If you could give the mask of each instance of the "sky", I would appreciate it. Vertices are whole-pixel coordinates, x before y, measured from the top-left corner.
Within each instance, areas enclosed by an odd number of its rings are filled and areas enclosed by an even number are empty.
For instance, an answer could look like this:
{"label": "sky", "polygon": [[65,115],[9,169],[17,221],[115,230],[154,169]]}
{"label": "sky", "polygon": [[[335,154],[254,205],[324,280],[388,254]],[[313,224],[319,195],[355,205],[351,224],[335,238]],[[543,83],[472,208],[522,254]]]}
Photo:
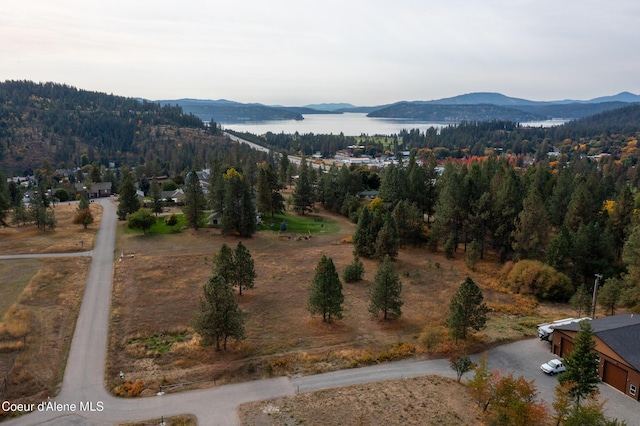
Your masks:
{"label": "sky", "polygon": [[82,89],[153,100],[188,98],[229,100],[288,106],[330,102],[345,102],[361,106],[381,105],[402,100],[432,100],[474,92],[499,92],[509,96],[534,100],[587,99],[629,91],[640,95],[640,2],[636,0],[482,0],[229,0],[225,1],[199,0],[6,0],[0,18],[0,80],[25,80],[62,83]]}

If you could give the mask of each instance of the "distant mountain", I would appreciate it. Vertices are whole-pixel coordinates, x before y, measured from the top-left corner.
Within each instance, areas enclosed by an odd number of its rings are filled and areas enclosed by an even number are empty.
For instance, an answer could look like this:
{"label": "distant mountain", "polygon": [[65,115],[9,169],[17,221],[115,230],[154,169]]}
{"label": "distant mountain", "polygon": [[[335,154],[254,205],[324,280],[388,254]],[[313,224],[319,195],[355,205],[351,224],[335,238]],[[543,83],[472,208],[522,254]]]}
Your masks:
{"label": "distant mountain", "polygon": [[487,104],[504,106],[523,105],[534,105],[540,103],[538,102],[524,99],[509,97],[499,93],[489,92],[476,92],[443,99],[422,102],[418,101],[417,103],[423,103],[445,105],[468,105]]}
{"label": "distant mountain", "polygon": [[289,110],[283,107],[272,107],[260,104],[247,104],[224,100],[177,99],[179,100],[164,100],[154,101],[164,105],[179,105],[185,113],[190,113],[198,117],[205,122],[213,120],[218,123],[237,123],[251,121],[284,120],[302,120],[303,118],[301,113]]}
{"label": "distant mountain", "polygon": [[305,105],[305,108],[309,108],[313,110],[326,111],[334,112],[335,111],[343,111],[341,110],[356,108],[354,105],[347,103],[322,103],[318,104],[313,104]]}
{"label": "distant mountain", "polygon": [[408,119],[424,121],[445,122],[476,121],[483,121],[502,120],[519,122],[536,121],[544,118],[537,114],[503,106],[488,104],[453,104],[449,105],[413,102],[401,102],[372,112],[366,116],[370,117],[385,118]]}
{"label": "distant mountain", "polygon": [[636,103],[640,103],[640,95],[636,95],[632,93],[628,92],[622,92],[618,94],[613,96],[607,96],[595,98],[588,101],[591,103],[615,102]]}
{"label": "distant mountain", "polygon": [[212,119],[219,123],[227,124],[251,121],[284,120],[303,120],[303,115],[318,114],[365,113],[372,117],[451,122],[505,120],[521,122],[542,120],[556,118],[571,120],[588,116],[624,106],[630,103],[640,103],[640,96],[627,92],[623,92],[616,95],[596,98],[589,100],[577,100],[535,101],[507,96],[497,92],[475,92],[452,97],[426,101],[399,102],[394,104],[374,106],[356,106],[346,103],[320,103],[297,107],[271,106],[255,103],[246,104],[223,99],[217,100],[184,99],[155,101],[163,105],[178,105],[187,113],[192,113],[207,123]]}
{"label": "distant mountain", "polygon": [[458,122],[463,120],[474,121],[507,120],[521,122],[542,120],[556,118],[571,120],[585,117],[625,106],[631,103],[640,103],[640,96],[628,92],[624,92],[614,96],[598,98],[587,101],[568,100],[556,101],[534,101],[518,98],[509,97],[499,93],[487,92],[477,92],[443,99],[428,101],[400,102],[371,112],[367,115],[371,117],[401,118],[431,121],[443,121]]}

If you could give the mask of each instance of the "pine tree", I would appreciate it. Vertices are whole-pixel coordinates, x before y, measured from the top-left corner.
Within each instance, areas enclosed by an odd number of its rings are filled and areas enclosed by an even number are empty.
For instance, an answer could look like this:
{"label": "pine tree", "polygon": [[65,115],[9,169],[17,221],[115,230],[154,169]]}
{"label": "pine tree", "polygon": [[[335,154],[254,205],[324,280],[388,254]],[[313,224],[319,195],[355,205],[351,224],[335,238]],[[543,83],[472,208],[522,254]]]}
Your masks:
{"label": "pine tree", "polygon": [[447,325],[456,340],[461,339],[465,340],[470,329],[478,331],[485,327],[486,317],[488,310],[487,306],[483,302],[483,296],[481,291],[472,279],[467,277],[452,298],[450,304],[450,313],[447,319]]}
{"label": "pine tree", "polygon": [[599,291],[597,297],[598,297],[597,301],[600,306],[611,315],[614,315],[617,307],[620,301],[622,289],[619,281],[615,278],[610,278],[605,281],[605,283]]}
{"label": "pine tree", "polygon": [[242,237],[250,237],[256,232],[256,218],[255,207],[252,198],[249,183],[241,173],[230,167],[224,175],[225,187],[224,204],[221,219],[221,230],[224,235],[236,234]]}
{"label": "pine tree", "polygon": [[369,296],[370,301],[369,310],[373,315],[377,316],[382,312],[383,320],[399,318],[402,314],[401,309],[403,302],[401,297],[402,285],[398,275],[395,269],[395,264],[389,256],[386,255],[376,274],[374,283],[370,291]]}
{"label": "pine tree", "polygon": [[273,219],[275,214],[284,212],[284,198],[279,192],[281,188],[279,183],[278,178],[271,165],[268,164],[260,169],[258,178],[257,199],[257,210],[264,215],[270,215]]}
{"label": "pine tree", "polygon": [[233,286],[232,282],[234,281],[235,271],[234,251],[225,243],[223,243],[219,251],[215,254],[213,259],[214,263],[213,270],[214,275],[222,277],[228,285]]}
{"label": "pine tree", "polygon": [[291,164],[287,154],[283,152],[280,157],[278,164],[278,177],[281,187],[286,188],[289,186],[291,178]]}
{"label": "pine tree", "polygon": [[362,280],[364,272],[364,266],[357,253],[354,257],[353,262],[345,267],[342,275],[344,282],[351,283]]}
{"label": "pine tree", "polygon": [[163,204],[161,188],[157,180],[153,178],[150,186],[150,190],[149,194],[151,201],[151,209],[153,213],[157,216],[157,214],[163,212]]}
{"label": "pine tree", "polygon": [[122,178],[120,188],[119,205],[117,211],[118,220],[125,220],[128,214],[138,211],[140,207],[140,202],[137,196],[133,177],[130,171],[126,170],[122,172]]}
{"label": "pine tree", "polygon": [[585,284],[581,284],[576,291],[569,301],[570,306],[577,312],[577,316],[581,318],[583,311],[586,316],[591,312],[592,308],[592,298],[587,289]]}
{"label": "pine tree", "polygon": [[567,384],[568,388],[568,393],[574,402],[576,406],[580,406],[580,401],[598,392],[598,384],[600,380],[598,375],[599,361],[597,352],[595,351],[596,345],[594,338],[593,330],[589,321],[580,321],[579,328],[574,340],[574,347],[570,354],[564,358],[564,364],[567,370],[560,374],[558,380],[560,384]]}
{"label": "pine tree", "polygon": [[228,339],[243,340],[245,335],[244,322],[244,316],[238,305],[232,289],[223,278],[217,275],[213,275],[203,287],[203,295],[200,300],[200,309],[193,318],[193,325],[195,329],[201,337],[204,345],[209,345],[215,342],[216,346],[216,350],[226,349]]}
{"label": "pine tree", "polygon": [[197,230],[201,225],[204,210],[206,206],[206,202],[198,175],[192,170],[186,175],[185,198],[185,203],[184,210],[186,225]]}
{"label": "pine tree", "polygon": [[365,257],[373,257],[375,250],[375,241],[376,235],[373,235],[371,227],[372,227],[372,218],[370,209],[366,206],[365,206],[360,209],[355,233],[353,238],[354,242],[354,250],[355,254]]}
{"label": "pine tree", "polygon": [[393,258],[397,257],[398,253],[398,229],[395,220],[391,214],[385,214],[383,218],[383,223],[381,228],[377,235],[375,242],[375,257],[382,260],[385,256],[389,256]]}
{"label": "pine tree", "polygon": [[344,296],[342,292],[342,285],[332,260],[323,255],[316,267],[315,274],[310,288],[310,292],[307,303],[307,310],[313,315],[322,314],[324,322],[332,322],[333,318],[342,319],[342,304],[344,301]]}
{"label": "pine tree", "polygon": [[314,201],[314,194],[310,171],[305,158],[303,155],[301,162],[298,177],[294,191],[292,195],[293,199],[293,207],[295,211],[303,215],[307,212],[313,211]]}
{"label": "pine tree", "polygon": [[541,259],[546,251],[548,240],[549,224],[541,197],[536,188],[533,188],[523,202],[523,208],[517,216],[513,237],[514,241],[513,245],[517,259]]}
{"label": "pine tree", "polygon": [[248,249],[239,241],[234,253],[234,268],[235,272],[233,285],[238,287],[239,291],[239,295],[242,295],[243,286],[246,289],[250,289],[254,287],[254,283],[256,276],[254,262]]}
{"label": "pine tree", "polygon": [[11,208],[11,199],[8,186],[7,181],[1,169],[0,172],[0,224],[4,227],[8,226],[7,220],[9,212]]}

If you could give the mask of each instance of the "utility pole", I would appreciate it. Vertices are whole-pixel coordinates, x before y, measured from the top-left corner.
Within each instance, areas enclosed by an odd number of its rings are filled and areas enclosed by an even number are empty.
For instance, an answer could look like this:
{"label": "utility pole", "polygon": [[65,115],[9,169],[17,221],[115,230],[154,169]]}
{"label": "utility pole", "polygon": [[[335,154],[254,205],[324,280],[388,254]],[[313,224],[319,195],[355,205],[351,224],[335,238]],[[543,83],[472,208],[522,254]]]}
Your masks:
{"label": "utility pole", "polygon": [[603,278],[602,274],[595,274],[595,279],[593,295],[592,304],[592,319],[595,319],[596,305],[597,297],[597,293],[599,281]]}

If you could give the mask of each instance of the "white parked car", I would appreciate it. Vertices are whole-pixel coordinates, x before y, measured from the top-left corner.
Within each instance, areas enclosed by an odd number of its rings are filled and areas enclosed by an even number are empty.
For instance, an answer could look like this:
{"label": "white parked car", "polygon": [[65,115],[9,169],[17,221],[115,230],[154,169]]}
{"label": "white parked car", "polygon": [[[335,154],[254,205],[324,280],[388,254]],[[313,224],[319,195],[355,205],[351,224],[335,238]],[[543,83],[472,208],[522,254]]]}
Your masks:
{"label": "white parked car", "polygon": [[554,375],[565,371],[566,369],[561,360],[557,359],[553,359],[543,364],[540,367],[542,371],[550,375]]}

